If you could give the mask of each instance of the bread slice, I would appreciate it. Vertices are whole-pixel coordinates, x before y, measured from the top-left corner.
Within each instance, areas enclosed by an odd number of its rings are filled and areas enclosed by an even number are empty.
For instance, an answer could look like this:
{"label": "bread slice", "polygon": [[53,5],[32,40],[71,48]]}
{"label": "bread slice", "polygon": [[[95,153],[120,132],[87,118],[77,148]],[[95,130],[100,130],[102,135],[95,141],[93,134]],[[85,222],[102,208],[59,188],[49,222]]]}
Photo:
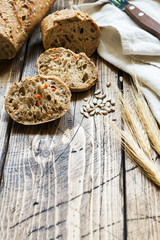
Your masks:
{"label": "bread slice", "polygon": [[6,96],[5,101],[5,108],[10,117],[17,122],[26,125],[34,125],[51,121],[61,117],[61,116],[65,114],[69,107],[71,95],[70,91],[67,86],[56,77],[44,77],[37,76],[33,77],[29,77],[18,83],[14,83],[9,90]]}
{"label": "bread slice", "polygon": [[82,52],[86,53],[87,56],[91,56],[96,49],[99,43],[100,35],[100,30],[98,26],[92,18],[88,15],[82,12],[70,9],[66,9],[64,10],[58,11],[51,14],[42,20],[41,25],[41,30],[43,38],[43,44],[45,49],[57,47],[64,47],[73,51],[77,53]]}
{"label": "bread slice", "polygon": [[50,76],[54,75],[61,79],[70,89],[71,91],[78,92],[90,89],[96,82],[97,80],[97,72],[96,68],[94,64],[85,54],[85,53],[76,54],[70,50],[69,49],[61,48],[53,48],[55,49],[50,49],[41,54],[37,61],[37,67],[39,75]]}

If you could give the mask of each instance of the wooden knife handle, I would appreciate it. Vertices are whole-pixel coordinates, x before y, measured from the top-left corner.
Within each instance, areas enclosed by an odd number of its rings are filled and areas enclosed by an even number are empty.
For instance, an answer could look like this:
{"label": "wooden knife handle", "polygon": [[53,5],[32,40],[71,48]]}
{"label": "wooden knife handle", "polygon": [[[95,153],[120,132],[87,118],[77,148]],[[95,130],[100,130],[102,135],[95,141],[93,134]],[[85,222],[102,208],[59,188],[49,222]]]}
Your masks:
{"label": "wooden knife handle", "polygon": [[142,11],[138,8],[132,4],[129,4],[125,6],[125,12],[139,25],[145,30],[147,31],[158,38],[159,40],[160,38],[160,24],[149,16]]}

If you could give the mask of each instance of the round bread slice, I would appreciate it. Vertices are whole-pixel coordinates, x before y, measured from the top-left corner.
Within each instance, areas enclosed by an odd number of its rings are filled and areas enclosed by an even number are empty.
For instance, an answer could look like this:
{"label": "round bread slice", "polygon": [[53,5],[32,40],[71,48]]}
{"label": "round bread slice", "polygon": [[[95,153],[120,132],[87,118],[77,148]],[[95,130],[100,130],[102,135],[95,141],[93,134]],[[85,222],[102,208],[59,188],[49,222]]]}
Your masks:
{"label": "round bread slice", "polygon": [[48,77],[37,76],[33,77],[29,77],[18,83],[13,83],[8,92],[5,99],[5,108],[10,117],[17,122],[26,125],[34,125],[43,123],[51,121],[61,117],[61,116],[65,114],[69,107],[71,95],[70,91],[66,85],[56,77]]}
{"label": "round bread slice", "polygon": [[47,16],[41,23],[41,30],[43,38],[43,44],[45,49],[57,47],[64,47],[73,51],[77,53],[82,52],[86,53],[87,56],[91,56],[93,52],[97,49],[99,43],[100,35],[100,30],[98,26],[92,18],[88,15],[82,12],[70,9],[64,9],[66,10],[57,11]]}
{"label": "round bread slice", "polygon": [[89,89],[96,83],[97,79],[97,71],[95,65],[85,54],[85,53],[76,54],[70,50],[69,49],[61,48],[54,48],[52,49],[46,50],[45,52],[41,54],[37,61],[37,68],[39,75],[50,76],[54,75],[61,79],[70,89],[71,91],[76,92],[84,91]]}

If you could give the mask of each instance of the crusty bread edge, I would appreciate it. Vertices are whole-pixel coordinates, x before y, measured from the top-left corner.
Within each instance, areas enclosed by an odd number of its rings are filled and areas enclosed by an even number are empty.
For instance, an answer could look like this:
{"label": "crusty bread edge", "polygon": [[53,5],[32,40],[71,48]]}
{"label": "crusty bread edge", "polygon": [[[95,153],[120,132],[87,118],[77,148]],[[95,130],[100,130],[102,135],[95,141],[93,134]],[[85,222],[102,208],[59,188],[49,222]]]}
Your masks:
{"label": "crusty bread edge", "polygon": [[[46,123],[54,121],[57,119],[61,118],[68,110],[70,106],[71,96],[71,92],[67,85],[62,82],[58,77],[54,76],[54,80],[55,78],[57,82],[58,80],[66,89],[70,94],[70,96],[68,104],[67,103],[65,112],[62,113],[64,114],[60,114],[60,116],[54,119],[49,120],[36,123],[20,122],[16,120],[12,117],[11,116],[7,110],[6,107],[7,96],[9,95],[9,92],[12,86],[9,89],[6,95],[5,100],[5,109],[10,118],[14,120],[16,122],[20,124],[28,126],[32,126]],[[44,78],[48,80],[50,79],[51,80],[53,79],[52,76],[37,75],[32,78],[37,77],[38,77],[38,76],[42,78]],[[26,78],[21,81],[24,81],[25,79],[29,80],[33,77],[26,77]]]}
{"label": "crusty bread edge", "polygon": [[[10,45],[11,43],[14,48],[14,53],[11,55],[5,56],[7,57],[0,56],[0,59],[10,59],[15,57],[15,56],[28,38],[31,34],[31,33],[36,26],[43,18],[51,7],[55,2],[57,0],[38,0],[33,2],[33,7],[32,12],[30,15],[30,20],[29,18],[30,23],[27,26],[23,25],[21,30],[20,29],[16,27],[14,30],[13,37],[13,39],[9,39],[5,32],[4,34],[0,35],[0,39],[2,35],[3,37],[3,39],[8,40]],[[21,31],[21,33],[18,38],[16,35],[17,35],[16,31],[20,32]],[[15,14],[19,17],[19,12],[12,13]],[[26,36],[24,36],[24,31],[25,33],[27,32]],[[34,11],[36,8],[36,14]],[[7,10],[6,11],[7,13]]]}
{"label": "crusty bread edge", "polygon": [[[91,87],[95,85],[98,79],[98,73],[97,69],[95,65],[91,60],[85,53],[81,52],[75,55],[81,55],[85,56],[85,57],[92,65],[95,71],[94,72],[96,77],[94,82],[87,87],[81,88],[82,89],[74,88],[71,87],[69,88],[71,92],[81,92],[89,90]],[[59,47],[57,48],[52,48],[48,49],[39,56],[36,63],[36,67],[39,75],[46,76],[44,75],[39,73],[39,69],[38,64],[39,64],[39,60],[44,53],[53,52],[54,50],[55,49],[65,50],[70,52],[70,53],[74,55],[75,54],[72,50],[63,48],[64,47]],[[61,78],[60,80],[62,81]],[[64,81],[63,83],[65,84]]]}
{"label": "crusty bread edge", "polygon": [[[80,16],[78,15],[82,15],[82,16],[87,19],[88,18],[95,26],[98,31],[99,35],[97,41],[98,43],[100,39],[100,29],[98,25],[88,14],[81,11],[76,10],[72,9],[64,9],[65,11],[70,10],[74,11],[73,12],[73,15],[68,17],[64,16],[61,18],[56,18],[56,16],[53,20],[52,17],[55,14],[53,13],[52,13],[47,16],[41,21],[40,28],[42,35],[44,49],[47,50],[45,42],[45,40],[47,33],[50,29],[52,26],[53,28],[53,23],[67,20],[68,18],[68,20],[75,17],[79,18],[79,20],[81,21],[83,20],[78,17]],[[94,53],[92,52],[89,56],[90,56]],[[52,25],[51,27],[51,23],[52,21]],[[62,9],[61,11],[63,11]]]}

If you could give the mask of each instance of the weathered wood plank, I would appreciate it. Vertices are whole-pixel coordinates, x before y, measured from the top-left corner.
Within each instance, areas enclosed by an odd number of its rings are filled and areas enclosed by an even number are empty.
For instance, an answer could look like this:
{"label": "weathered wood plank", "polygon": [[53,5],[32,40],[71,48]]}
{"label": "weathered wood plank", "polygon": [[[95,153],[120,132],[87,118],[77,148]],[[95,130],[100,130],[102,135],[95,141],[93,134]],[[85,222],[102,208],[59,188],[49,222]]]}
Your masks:
{"label": "weathered wood plank", "polygon": [[[126,156],[126,182],[127,204],[127,216],[128,238],[129,240],[136,239],[142,239],[146,240],[151,239],[151,240],[160,239],[160,208],[159,204],[160,194],[159,190],[151,181],[146,178],[143,174],[130,159]],[[124,96],[126,96],[128,100],[131,99],[130,86],[127,75],[125,75],[124,78],[126,80],[124,83]],[[152,153],[154,160],[156,157],[156,153]],[[159,159],[157,159],[157,164],[159,164]]]}
{"label": "weathered wood plank", "polygon": [[[115,135],[103,116],[97,115],[88,119],[84,118],[80,113],[80,107],[82,106],[84,97],[90,98],[94,91],[94,87],[93,89],[84,93],[73,94],[70,108],[68,112],[60,119],[51,123],[37,126],[22,126],[19,124],[13,123],[8,144],[8,150],[6,154],[6,161],[3,174],[3,184],[1,185],[0,202],[0,239],[4,240],[15,239],[29,239],[38,240],[45,239],[49,240],[54,239],[65,239],[69,240],[88,239],[123,239],[123,207],[124,201],[121,162],[121,150],[120,143],[114,140]],[[28,41],[28,46],[21,78],[37,75],[36,66],[36,61],[38,57],[43,50],[39,28],[38,26]],[[99,70],[99,80],[96,88],[101,88],[109,96],[114,97],[115,89],[106,87],[106,81],[110,81],[117,82],[117,70],[99,58],[93,57]],[[58,1],[52,10],[68,7],[72,5],[73,1]],[[120,113],[117,111],[109,117],[118,119],[116,123],[120,127]]]}
{"label": "weathered wood plank", "polygon": [[[26,43],[24,46],[18,54],[17,57],[11,60],[1,60],[0,63],[0,133],[1,131],[0,138],[0,175],[1,176],[3,167],[9,139],[10,131],[12,126],[12,122],[9,118],[5,111],[4,107],[4,103],[5,95],[8,90],[9,87],[13,82],[18,81],[21,75],[21,70],[22,72],[26,48]],[[1,177],[0,177],[0,181],[1,179]]]}

